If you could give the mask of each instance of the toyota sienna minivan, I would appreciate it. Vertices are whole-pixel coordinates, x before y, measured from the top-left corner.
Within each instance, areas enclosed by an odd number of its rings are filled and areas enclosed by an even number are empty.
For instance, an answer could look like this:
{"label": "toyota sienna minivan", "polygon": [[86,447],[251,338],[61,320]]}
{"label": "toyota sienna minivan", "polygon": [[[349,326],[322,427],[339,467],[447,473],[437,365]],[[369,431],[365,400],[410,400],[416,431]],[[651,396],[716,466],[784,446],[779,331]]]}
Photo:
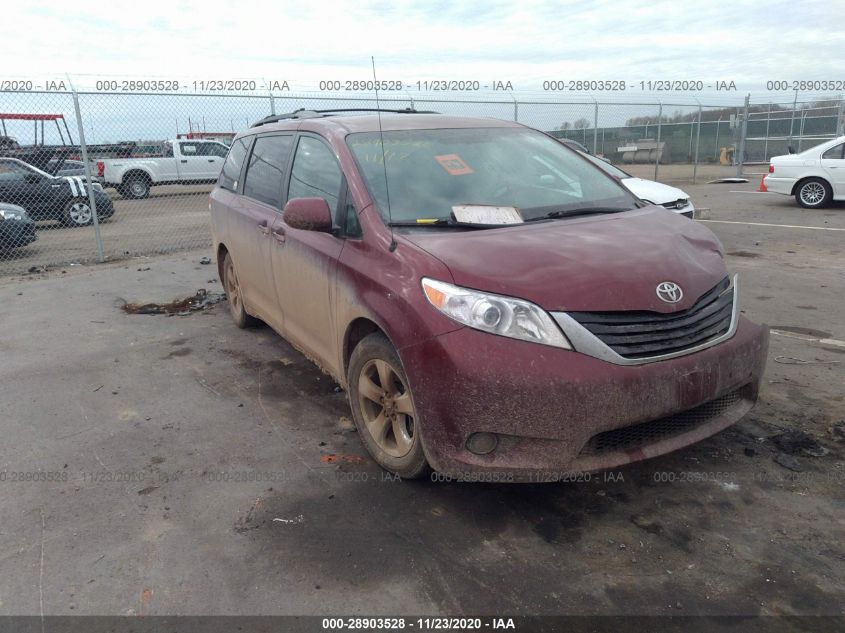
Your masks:
{"label": "toyota sienna minivan", "polygon": [[210,201],[214,246],[232,317],[241,328],[260,318],[344,387],[361,440],[375,461],[392,473],[411,479],[433,470],[449,476],[506,481],[556,480],[572,474],[603,470],[666,453],[702,440],[738,421],[755,403],[766,356],[769,330],[741,316],[739,279],[727,270],[722,246],[710,230],[660,206],[643,202],[579,154],[546,135],[516,123],[406,111],[359,114],[301,111],[264,119],[235,138]]}

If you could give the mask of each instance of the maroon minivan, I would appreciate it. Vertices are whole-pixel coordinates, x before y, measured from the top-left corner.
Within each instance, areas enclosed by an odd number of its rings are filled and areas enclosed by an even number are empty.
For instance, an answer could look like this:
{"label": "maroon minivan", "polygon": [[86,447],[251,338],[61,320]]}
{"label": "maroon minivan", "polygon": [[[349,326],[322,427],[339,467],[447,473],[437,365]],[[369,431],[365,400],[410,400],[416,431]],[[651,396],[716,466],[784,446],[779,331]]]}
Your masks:
{"label": "maroon minivan", "polygon": [[766,356],[768,331],[740,315],[738,277],[727,272],[722,245],[706,227],[637,198],[581,156],[545,134],[512,122],[407,112],[356,115],[303,111],[265,119],[235,138],[210,202],[214,247],[233,318],[239,327],[261,318],[344,386],[363,445],[382,467],[405,478],[421,477],[430,468],[444,475],[494,481],[557,480],[575,473],[606,469],[672,451],[712,435],[739,420],[755,403]]}

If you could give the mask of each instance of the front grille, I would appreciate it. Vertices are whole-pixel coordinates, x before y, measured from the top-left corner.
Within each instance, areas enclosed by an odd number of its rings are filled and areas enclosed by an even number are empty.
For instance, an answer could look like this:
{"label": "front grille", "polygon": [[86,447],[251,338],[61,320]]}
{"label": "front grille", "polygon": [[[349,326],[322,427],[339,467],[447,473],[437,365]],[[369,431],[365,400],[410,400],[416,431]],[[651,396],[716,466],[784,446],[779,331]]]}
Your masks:
{"label": "front grille", "polygon": [[689,431],[726,412],[741,400],[741,394],[738,390],[705,403],[687,411],[655,420],[599,433],[591,438],[582,450],[580,454],[593,455],[639,448]]}
{"label": "front grille", "polygon": [[686,350],[723,335],[729,331],[733,312],[733,289],[727,277],[704,295],[690,309],[668,314],[644,311],[592,312],[568,312],[570,316],[622,357],[630,359],[647,358]]}
{"label": "front grille", "polygon": [[665,208],[675,210],[680,209],[684,207],[689,203],[688,199],[679,199],[673,201],[667,202],[662,204]]}

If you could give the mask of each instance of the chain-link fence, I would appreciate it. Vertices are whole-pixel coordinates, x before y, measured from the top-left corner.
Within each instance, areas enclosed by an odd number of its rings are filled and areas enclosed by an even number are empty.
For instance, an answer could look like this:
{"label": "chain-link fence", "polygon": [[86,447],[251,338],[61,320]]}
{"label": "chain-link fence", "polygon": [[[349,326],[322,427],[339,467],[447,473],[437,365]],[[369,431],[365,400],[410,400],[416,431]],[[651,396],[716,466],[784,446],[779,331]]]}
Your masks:
{"label": "chain-link fence", "polygon": [[728,107],[662,103],[559,102],[509,93],[450,99],[438,94],[387,93],[377,101],[373,93],[290,93],[253,90],[237,93],[170,92],[157,81],[152,91],[143,82],[131,92],[109,91],[116,82],[102,82],[104,90],[74,91],[70,85],[50,90],[0,91],[0,274],[25,272],[52,266],[171,252],[210,245],[208,194],[220,171],[229,144],[234,135],[266,115],[302,109],[381,108],[431,110],[447,114],[514,120],[575,142],[634,175],[675,183],[694,182],[741,174],[743,162],[764,161],[793,147],[797,152],[842,133],[843,99],[787,104],[737,104]]}

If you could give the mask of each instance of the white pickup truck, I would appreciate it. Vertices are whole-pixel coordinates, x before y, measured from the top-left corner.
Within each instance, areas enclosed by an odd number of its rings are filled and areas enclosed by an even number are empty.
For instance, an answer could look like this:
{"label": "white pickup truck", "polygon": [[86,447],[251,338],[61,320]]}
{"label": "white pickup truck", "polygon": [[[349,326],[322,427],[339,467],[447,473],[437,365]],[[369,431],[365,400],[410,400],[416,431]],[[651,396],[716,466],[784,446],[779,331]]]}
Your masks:
{"label": "white pickup truck", "polygon": [[162,155],[153,157],[101,159],[97,161],[97,176],[104,186],[113,187],[125,198],[140,199],[148,197],[152,186],[172,184],[194,184],[215,182],[221,170],[229,148],[221,142],[206,140],[179,140],[165,141],[162,145]]}

